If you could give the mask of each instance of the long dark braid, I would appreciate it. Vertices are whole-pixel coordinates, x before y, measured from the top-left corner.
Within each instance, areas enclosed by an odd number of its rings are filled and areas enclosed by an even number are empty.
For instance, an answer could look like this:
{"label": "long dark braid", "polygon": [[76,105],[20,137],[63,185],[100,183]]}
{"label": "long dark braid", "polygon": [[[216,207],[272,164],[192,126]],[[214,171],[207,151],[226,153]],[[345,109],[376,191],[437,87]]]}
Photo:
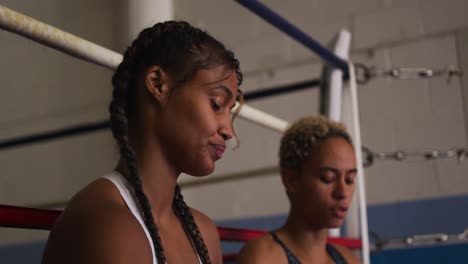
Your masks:
{"label": "long dark braid", "polygon": [[[142,183],[138,172],[135,152],[129,141],[129,128],[128,121],[135,114],[136,96],[135,82],[138,74],[150,66],[157,65],[161,67],[174,78],[173,88],[183,83],[190,80],[198,70],[223,64],[227,64],[235,71],[240,84],[242,80],[242,75],[239,68],[239,63],[232,52],[228,50],[219,42],[202,30],[194,28],[185,22],[168,21],[170,22],[159,23],[150,28],[143,30],[126,51],[122,62],[118,67],[112,79],[113,88],[113,99],[109,108],[113,135],[117,142],[120,150],[120,154],[126,163],[128,175],[125,175],[132,187],[144,219],[145,224],[149,231],[154,247],[157,260],[162,264],[166,262],[160,236],[152,214],[150,203],[143,191]],[[179,187],[177,185],[173,203],[173,210],[178,216],[185,231],[193,242],[195,248],[203,263],[211,263],[206,245],[190,211],[184,200]]]}
{"label": "long dark braid", "polygon": [[211,263],[209,257],[208,250],[204,242],[198,227],[195,222],[192,214],[189,208],[185,202],[181,192],[180,188],[177,184],[174,198],[173,205],[173,209],[179,216],[186,232],[191,238],[197,251],[200,256],[203,263]]}
{"label": "long dark braid", "polygon": [[117,141],[120,150],[120,154],[126,162],[128,173],[126,177],[132,187],[143,215],[143,219],[152,239],[155,252],[158,263],[165,263],[166,261],[162,245],[157,226],[155,225],[149,201],[143,191],[141,179],[138,174],[136,163],[135,153],[129,142],[128,120],[127,116],[128,112],[128,105],[127,98],[129,98],[129,89],[135,74],[130,71],[134,68],[135,52],[137,44],[136,41],[128,48],[124,55],[124,59],[117,69],[112,79],[113,88],[113,99],[109,107],[111,124],[113,136]]}

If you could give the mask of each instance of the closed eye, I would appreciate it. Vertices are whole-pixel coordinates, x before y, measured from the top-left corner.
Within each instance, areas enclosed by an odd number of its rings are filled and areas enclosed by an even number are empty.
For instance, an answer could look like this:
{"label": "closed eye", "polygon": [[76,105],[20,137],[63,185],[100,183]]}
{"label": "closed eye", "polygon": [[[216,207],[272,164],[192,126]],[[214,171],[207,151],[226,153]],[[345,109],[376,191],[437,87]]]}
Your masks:
{"label": "closed eye", "polygon": [[221,107],[214,101],[216,100],[210,99],[210,103],[212,108],[215,112],[217,112],[221,110]]}
{"label": "closed eye", "polygon": [[332,171],[326,170],[328,171],[323,171],[321,172],[319,177],[320,181],[326,184],[329,184],[335,181],[336,176]]}
{"label": "closed eye", "polygon": [[320,168],[319,169],[319,177],[320,181],[326,184],[329,184],[333,182],[336,178],[339,173],[336,169],[327,167],[322,167]]}
{"label": "closed eye", "polygon": [[353,185],[356,177],[357,175],[357,169],[352,169],[347,172],[345,180],[346,184],[351,185]]}
{"label": "closed eye", "polygon": [[345,180],[346,184],[351,185],[355,184],[354,183],[354,177],[347,177]]}
{"label": "closed eye", "polygon": [[324,177],[320,177],[320,181],[326,184],[329,184],[333,182],[334,180],[335,179]]}

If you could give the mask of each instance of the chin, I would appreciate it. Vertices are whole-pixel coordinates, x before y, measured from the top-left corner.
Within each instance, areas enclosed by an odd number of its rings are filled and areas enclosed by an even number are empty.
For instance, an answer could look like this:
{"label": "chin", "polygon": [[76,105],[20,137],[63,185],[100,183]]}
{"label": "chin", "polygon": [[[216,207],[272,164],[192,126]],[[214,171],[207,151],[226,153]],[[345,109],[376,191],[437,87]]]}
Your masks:
{"label": "chin", "polygon": [[193,173],[187,173],[190,174],[191,176],[198,177],[204,177],[210,175],[213,171],[214,170],[208,171],[204,171],[204,170],[202,171],[197,171]]}
{"label": "chin", "polygon": [[214,162],[202,162],[198,163],[199,166],[192,168],[187,174],[197,177],[201,177],[209,175],[213,173],[215,168],[215,166]]}
{"label": "chin", "polygon": [[344,221],[345,220],[331,220],[328,225],[328,228],[340,228],[342,225]]}

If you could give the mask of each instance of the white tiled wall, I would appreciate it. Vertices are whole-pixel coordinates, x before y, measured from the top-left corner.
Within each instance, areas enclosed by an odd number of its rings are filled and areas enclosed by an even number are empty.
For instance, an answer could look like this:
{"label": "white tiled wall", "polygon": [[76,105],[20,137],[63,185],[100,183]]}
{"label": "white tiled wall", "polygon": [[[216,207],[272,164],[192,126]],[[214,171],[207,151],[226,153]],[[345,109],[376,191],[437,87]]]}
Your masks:
{"label": "white tiled wall", "polygon": [[417,5],[409,5],[405,6],[394,7],[382,10],[378,12],[374,12],[357,16],[354,21],[355,39],[354,43],[356,48],[365,48],[394,41],[398,41],[402,39],[415,37],[423,35],[424,33],[421,16]]}
{"label": "white tiled wall", "polygon": [[423,20],[424,26],[428,33],[436,33],[455,30],[468,27],[468,23],[465,11],[468,6],[468,2],[463,0],[449,0],[445,1],[441,0],[420,0],[419,3]]}

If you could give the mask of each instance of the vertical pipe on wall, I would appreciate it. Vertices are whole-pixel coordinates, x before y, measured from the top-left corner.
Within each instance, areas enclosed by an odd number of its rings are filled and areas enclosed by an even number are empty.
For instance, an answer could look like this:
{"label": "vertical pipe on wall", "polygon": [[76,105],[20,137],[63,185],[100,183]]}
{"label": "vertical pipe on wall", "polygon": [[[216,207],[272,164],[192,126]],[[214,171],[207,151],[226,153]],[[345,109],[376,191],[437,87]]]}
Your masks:
{"label": "vertical pipe on wall", "polygon": [[[329,66],[326,66],[325,73],[322,79],[321,92],[321,113],[332,120],[337,121],[341,121],[342,102],[343,78],[345,74],[341,69]],[[332,42],[334,53],[338,57],[342,59],[348,59],[351,41],[351,35],[349,31],[341,30],[333,40]]]}
{"label": "vertical pipe on wall", "polygon": [[[320,96],[320,110],[321,114],[326,116],[330,119],[336,121],[342,120],[342,103],[343,81],[344,72],[340,69],[326,65],[322,77],[322,82]],[[341,59],[348,59],[351,41],[351,33],[345,30],[341,30],[332,41],[333,50],[335,55]],[[330,236],[336,237],[340,237],[340,228],[330,229]]]}
{"label": "vertical pipe on wall", "polygon": [[[457,43],[457,49],[459,65],[462,69],[468,69],[468,48],[466,48],[468,44],[468,30],[464,30],[456,33]],[[463,102],[465,121],[465,127],[466,141],[468,144],[468,74],[463,74],[460,82],[462,98]]]}
{"label": "vertical pipe on wall", "polygon": [[370,256],[367,215],[367,206],[365,186],[364,172],[362,158],[362,148],[359,113],[359,108],[357,90],[357,84],[354,67],[350,62],[349,67],[350,71],[349,76],[350,76],[348,89],[343,89],[343,116],[348,116],[342,120],[344,120],[352,136],[354,142],[355,148],[357,168],[358,171],[357,176],[356,186],[359,208],[356,212],[355,220],[358,220],[359,225],[355,224],[349,227],[357,230],[348,230],[346,231],[360,232],[362,243],[362,260],[364,264],[370,264]]}

